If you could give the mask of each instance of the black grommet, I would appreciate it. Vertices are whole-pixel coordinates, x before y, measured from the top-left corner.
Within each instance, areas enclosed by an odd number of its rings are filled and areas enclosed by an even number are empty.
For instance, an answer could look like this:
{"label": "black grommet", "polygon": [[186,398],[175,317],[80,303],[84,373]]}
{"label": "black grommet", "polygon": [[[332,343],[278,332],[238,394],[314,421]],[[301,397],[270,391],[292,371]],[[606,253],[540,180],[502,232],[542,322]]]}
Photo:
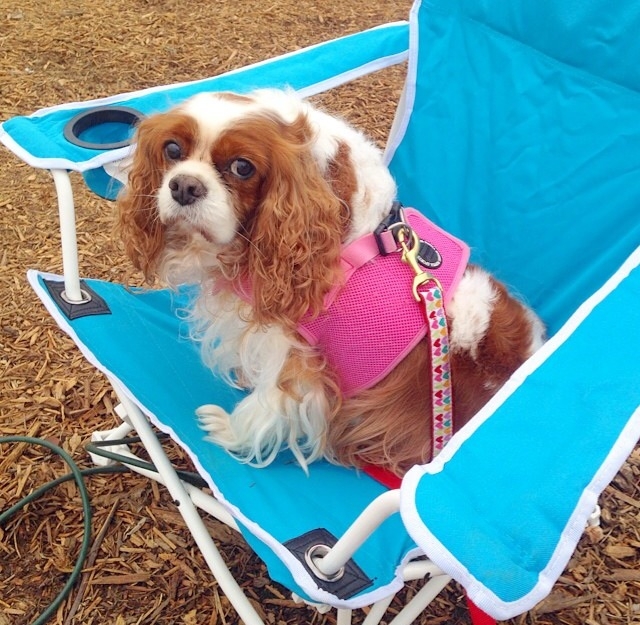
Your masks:
{"label": "black grommet", "polygon": [[131,138],[127,138],[121,141],[106,143],[98,143],[81,140],[80,136],[88,129],[107,123],[118,123],[133,127],[145,117],[142,113],[130,107],[116,106],[101,106],[89,109],[74,116],[64,127],[63,134],[66,140],[75,146],[96,150],[110,150],[125,147],[131,144]]}
{"label": "black grommet", "polygon": [[332,582],[340,580],[345,575],[345,568],[344,566],[334,573],[329,575],[322,572],[315,562],[315,558],[321,558],[328,554],[330,550],[329,546],[322,544],[315,544],[307,549],[305,553],[305,562],[316,577],[324,581]]}

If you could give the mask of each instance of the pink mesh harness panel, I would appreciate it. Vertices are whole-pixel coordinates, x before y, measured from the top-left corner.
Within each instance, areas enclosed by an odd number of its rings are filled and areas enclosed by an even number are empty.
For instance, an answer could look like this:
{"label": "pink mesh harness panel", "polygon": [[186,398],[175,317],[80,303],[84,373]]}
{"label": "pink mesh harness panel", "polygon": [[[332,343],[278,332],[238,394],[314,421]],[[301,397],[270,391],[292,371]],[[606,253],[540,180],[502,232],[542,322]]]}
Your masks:
{"label": "pink mesh harness panel", "polygon": [[[425,337],[427,330],[424,307],[414,299],[411,288],[414,275],[412,269],[402,262],[400,252],[380,255],[374,234],[368,234],[343,249],[342,262],[347,283],[327,296],[325,311],[315,317],[310,316],[299,323],[298,330],[307,341],[321,350],[335,373],[343,393],[348,397],[374,385],[381,380]],[[441,261],[438,267],[426,269],[441,282],[446,306],[466,267],[470,251],[466,244],[439,228],[414,209],[404,209],[405,220],[417,233],[421,240],[429,243],[439,254]]]}

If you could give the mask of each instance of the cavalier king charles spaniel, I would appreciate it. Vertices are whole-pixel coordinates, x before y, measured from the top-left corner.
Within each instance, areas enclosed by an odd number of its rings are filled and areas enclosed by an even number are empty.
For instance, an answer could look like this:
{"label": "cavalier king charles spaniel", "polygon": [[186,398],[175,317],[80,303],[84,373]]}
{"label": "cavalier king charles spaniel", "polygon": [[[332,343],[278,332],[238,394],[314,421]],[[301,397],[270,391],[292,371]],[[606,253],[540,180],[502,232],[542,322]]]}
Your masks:
{"label": "cavalier king charles spaniel", "polygon": [[[414,464],[431,461],[432,453],[431,354],[423,337],[392,370],[368,387],[347,393],[326,355],[301,332],[301,322],[320,316],[346,281],[341,252],[347,245],[372,232],[385,220],[395,200],[396,188],[379,149],[359,131],[287,91],[261,90],[249,94],[202,93],[166,113],[151,116],[140,123],[127,184],[118,198],[119,231],[129,257],[150,283],[158,279],[168,284],[197,283],[201,291],[190,312],[194,335],[201,343],[204,362],[228,381],[249,391],[230,414],[216,405],[201,406],[196,413],[209,438],[244,461],[261,467],[270,463],[281,449],[288,446],[303,468],[320,456],[347,466],[375,465],[401,475]],[[483,269],[468,264],[447,306],[455,429],[465,424],[544,341],[544,327],[533,312]],[[379,329],[364,330],[374,351]],[[389,284],[389,298],[400,287]]]}

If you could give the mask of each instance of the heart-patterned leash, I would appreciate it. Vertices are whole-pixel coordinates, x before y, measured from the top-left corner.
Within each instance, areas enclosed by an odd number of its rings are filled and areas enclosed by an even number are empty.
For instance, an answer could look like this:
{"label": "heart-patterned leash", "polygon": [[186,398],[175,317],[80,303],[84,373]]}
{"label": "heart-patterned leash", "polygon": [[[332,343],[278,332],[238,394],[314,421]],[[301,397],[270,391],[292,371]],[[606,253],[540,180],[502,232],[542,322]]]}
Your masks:
{"label": "heart-patterned leash", "polygon": [[418,262],[418,254],[420,246],[420,240],[416,232],[404,223],[397,231],[397,239],[402,251],[402,261],[409,265],[414,272],[412,289],[415,300],[423,303],[427,322],[429,340],[431,351],[433,429],[432,434],[432,457],[436,456],[450,440],[453,434],[453,406],[448,325],[445,312],[442,286],[437,278],[426,272]]}

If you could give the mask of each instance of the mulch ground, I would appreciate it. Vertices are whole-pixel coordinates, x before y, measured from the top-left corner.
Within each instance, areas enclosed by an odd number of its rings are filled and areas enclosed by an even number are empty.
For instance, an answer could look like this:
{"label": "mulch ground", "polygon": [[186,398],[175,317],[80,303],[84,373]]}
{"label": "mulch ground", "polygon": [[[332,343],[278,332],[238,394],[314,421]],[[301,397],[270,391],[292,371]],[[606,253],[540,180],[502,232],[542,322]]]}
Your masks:
{"label": "mulch ground", "polygon": [[[205,77],[327,39],[407,16],[410,0],[371,3],[360,0],[207,1],[159,0],[75,0],[3,0],[0,6],[0,120],[50,105],[98,97],[160,84]],[[83,447],[94,430],[117,426],[112,410],[115,399],[102,376],[85,362],[75,347],[56,327],[26,284],[25,272],[30,267],[61,273],[56,201],[52,181],[46,172],[32,170],[2,148],[0,160],[0,433],[38,436],[60,444],[83,467],[92,466]],[[164,489],[131,473],[88,478],[93,514],[92,547],[81,580],[50,622],[61,624],[233,624],[239,622],[227,599],[221,594]],[[603,526],[584,535],[575,555],[549,598],[533,611],[512,621],[512,625],[618,625],[640,623],[640,453],[638,447],[602,498]],[[30,623],[58,593],[74,564],[82,537],[82,512],[76,486],[66,482],[0,526],[0,625]],[[335,617],[295,606],[286,590],[269,581],[262,563],[247,549],[242,539],[215,520],[207,524],[248,595],[264,606],[266,622],[278,625],[300,623],[335,624]],[[87,193],[80,179],[75,180],[81,264],[85,276],[139,282],[111,235],[113,206]],[[340,113],[384,143],[404,76],[401,67],[340,89],[321,101],[329,109]],[[0,512],[43,483],[67,472],[63,464],[46,450],[24,445],[0,446]],[[453,585],[431,605],[419,623],[468,623],[461,590]],[[179,448],[169,450],[177,465],[189,467]]]}

